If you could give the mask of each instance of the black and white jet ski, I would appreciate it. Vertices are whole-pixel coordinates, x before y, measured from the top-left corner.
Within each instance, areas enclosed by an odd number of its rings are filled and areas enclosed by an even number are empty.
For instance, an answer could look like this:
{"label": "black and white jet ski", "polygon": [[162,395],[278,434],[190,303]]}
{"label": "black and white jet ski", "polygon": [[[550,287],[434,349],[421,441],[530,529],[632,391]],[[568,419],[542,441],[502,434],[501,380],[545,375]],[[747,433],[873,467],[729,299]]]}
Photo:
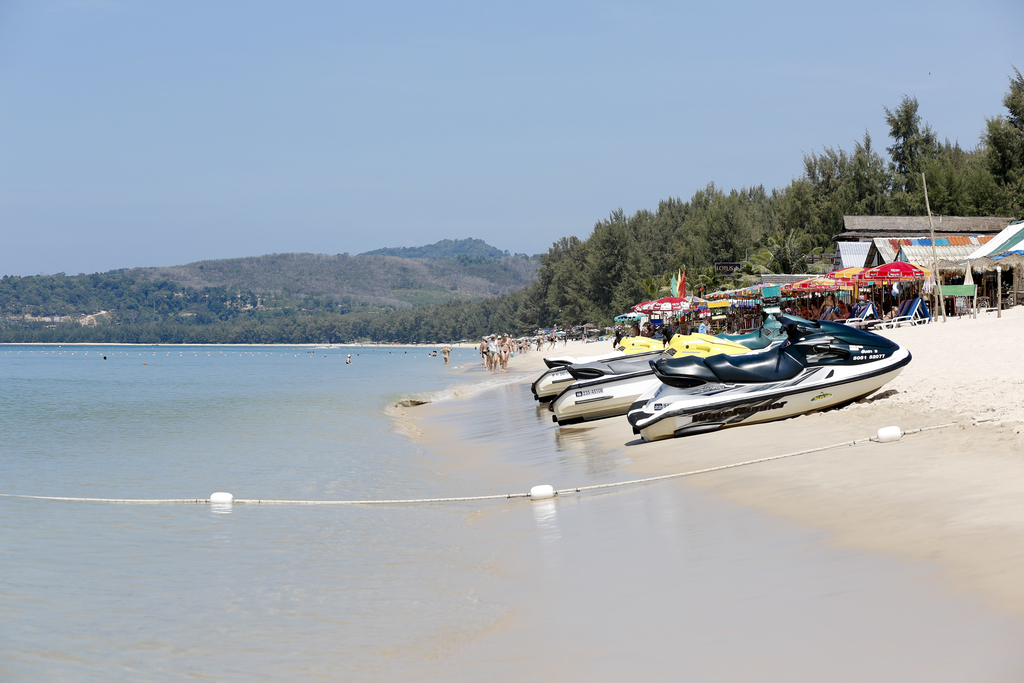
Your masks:
{"label": "black and white jet ski", "polygon": [[[559,393],[548,405],[554,422],[563,425],[623,415],[638,398],[653,386],[660,384],[652,369],[652,365],[657,359],[642,357],[627,357],[614,360],[592,363],[570,365],[563,368],[575,381]],[[765,349],[784,340],[768,325],[753,333],[728,337],[718,337],[699,334],[673,337],[668,350],[658,358],[707,357],[721,354],[732,355],[746,354],[755,349]]]}
{"label": "black and white jet ski", "polygon": [[645,441],[650,441],[711,431],[722,428],[786,418],[848,403],[871,394],[896,377],[911,360],[910,352],[882,336],[845,325],[828,322],[812,322],[790,316],[779,316],[788,339],[778,348],[736,356],[720,355],[706,358],[688,357],[652,361],[651,366],[661,383],[639,397],[627,413],[628,420]]}
{"label": "black and white jet ski", "polygon": [[581,357],[571,357],[565,356],[543,358],[547,369],[532,384],[531,389],[536,400],[540,402],[546,402],[555,398],[561,390],[576,380],[564,369],[567,365],[601,362],[627,358],[643,358],[649,360],[658,358],[666,349],[666,345],[663,341],[645,337],[627,337],[622,339],[617,347],[608,353]]}

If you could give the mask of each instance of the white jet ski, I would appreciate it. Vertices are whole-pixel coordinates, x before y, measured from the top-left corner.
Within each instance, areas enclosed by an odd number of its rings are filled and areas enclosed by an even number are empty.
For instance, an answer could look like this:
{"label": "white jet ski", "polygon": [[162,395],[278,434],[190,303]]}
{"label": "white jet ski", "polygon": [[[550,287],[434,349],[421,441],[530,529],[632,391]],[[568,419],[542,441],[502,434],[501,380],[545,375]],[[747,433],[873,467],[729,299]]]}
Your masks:
{"label": "white jet ski", "polygon": [[559,393],[549,404],[549,410],[553,413],[552,420],[560,425],[572,424],[624,414],[639,397],[659,382],[651,366],[656,360],[691,356],[708,357],[721,354],[732,355],[746,354],[755,349],[762,349],[782,342],[783,337],[778,337],[771,328],[764,326],[759,331],[750,334],[727,338],[702,335],[677,336],[672,338],[669,350],[656,359],[644,357],[630,357],[595,363],[570,365],[563,368],[575,381]]}
{"label": "white jet ski", "polygon": [[548,369],[539,376],[532,385],[531,389],[536,400],[542,402],[550,401],[566,386],[575,380],[564,368],[570,364],[592,363],[625,358],[639,358],[656,359],[666,350],[666,344],[661,340],[644,337],[627,337],[620,340],[619,345],[612,351],[602,354],[575,358],[566,356],[561,357],[545,358],[544,362]]}
{"label": "white jet ski", "polygon": [[846,404],[871,394],[896,377],[911,360],[910,352],[884,337],[845,325],[821,321],[812,322],[791,316],[778,316],[789,338],[779,347],[740,356],[689,357],[659,360],[650,364],[661,384],[653,386],[634,403],[626,415],[634,430],[647,441],[706,432],[728,427],[781,419]]}

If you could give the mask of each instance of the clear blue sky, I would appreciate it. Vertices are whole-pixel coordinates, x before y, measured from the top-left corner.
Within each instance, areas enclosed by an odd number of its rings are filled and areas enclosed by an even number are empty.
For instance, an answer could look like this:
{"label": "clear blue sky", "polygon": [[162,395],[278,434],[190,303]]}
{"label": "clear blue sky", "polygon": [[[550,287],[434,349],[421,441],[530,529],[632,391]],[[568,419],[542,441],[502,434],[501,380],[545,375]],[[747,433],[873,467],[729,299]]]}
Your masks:
{"label": "clear blue sky", "polygon": [[612,209],[655,208],[660,198],[688,197],[711,181],[726,189],[754,185],[781,187],[800,174],[802,154],[831,146],[849,147],[868,129],[880,151],[888,144],[883,110],[909,93],[938,134],[973,148],[987,117],[1000,114],[1012,64],[1024,70],[1023,2],[559,3],[126,2],[97,0],[16,2],[0,1],[0,274],[75,273],[279,252],[357,253],[384,246],[416,246],[447,238],[476,237],[513,252],[539,253],[564,234],[585,237]]}

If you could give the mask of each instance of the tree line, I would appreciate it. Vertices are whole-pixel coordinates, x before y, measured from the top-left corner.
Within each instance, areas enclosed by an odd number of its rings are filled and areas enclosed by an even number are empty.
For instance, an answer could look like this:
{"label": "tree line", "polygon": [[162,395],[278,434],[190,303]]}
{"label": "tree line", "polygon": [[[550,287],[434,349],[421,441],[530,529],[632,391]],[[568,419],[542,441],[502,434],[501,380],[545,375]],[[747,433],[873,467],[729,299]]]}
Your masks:
{"label": "tree line", "polygon": [[[711,182],[687,200],[668,198],[655,208],[628,215],[618,209],[596,224],[586,240],[573,236],[559,238],[541,258],[531,285],[508,294],[472,301],[454,301],[406,309],[282,306],[269,313],[219,317],[205,325],[191,325],[180,317],[172,321],[135,319],[139,342],[302,342],[370,340],[381,341],[447,341],[501,332],[519,335],[554,326],[604,324],[650,294],[644,283],[664,281],[668,274],[684,269],[689,283],[709,289],[729,285],[714,273],[715,262],[742,262],[742,272],[808,272],[807,254],[833,248],[833,237],[843,230],[843,215],[921,215],[926,211],[920,173],[926,174],[931,210],[939,215],[1020,217],[1024,211],[1024,78],[1015,68],[1003,101],[1006,113],[986,119],[978,145],[968,149],[942,138],[922,118],[916,98],[906,96],[892,109],[884,108],[890,144],[881,153],[868,132],[849,149],[830,148],[804,155],[802,173],[786,187],[768,191],[762,186],[725,191]],[[69,324],[17,328],[0,324],[2,341],[72,341],[72,337],[96,335],[95,341],[117,341],[128,333],[123,324],[78,330]],[[474,265],[465,255],[463,266]]]}

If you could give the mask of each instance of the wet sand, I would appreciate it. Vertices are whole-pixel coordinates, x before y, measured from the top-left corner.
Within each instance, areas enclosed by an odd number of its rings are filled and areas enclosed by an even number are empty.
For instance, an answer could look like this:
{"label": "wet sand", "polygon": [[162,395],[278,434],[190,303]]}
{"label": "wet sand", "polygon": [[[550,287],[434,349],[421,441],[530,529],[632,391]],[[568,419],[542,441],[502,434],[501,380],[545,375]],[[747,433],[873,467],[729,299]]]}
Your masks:
{"label": "wet sand", "polygon": [[[1024,327],[1024,309],[993,315],[884,332],[915,354],[905,372],[873,398],[840,410],[651,444],[640,443],[622,417],[560,429],[550,424],[546,409],[532,403],[527,382],[496,387],[476,396],[409,409],[408,415],[456,487],[481,493],[525,490],[538,482],[567,487],[698,469],[872,436],[882,426],[896,424],[905,430],[954,422],[954,427],[906,436],[894,444],[871,443],[677,480],[541,502],[475,506],[466,523],[485,547],[489,538],[504,538],[504,548],[494,548],[491,570],[508,588],[489,597],[509,606],[507,616],[463,652],[498,657],[503,648],[531,644],[552,674],[572,672],[572,656],[604,657],[606,668],[588,669],[600,679],[629,672],[624,664],[645,653],[644,672],[670,671],[660,649],[688,646],[668,634],[698,639],[705,654],[688,653],[698,671],[723,680],[747,679],[768,662],[774,672],[819,672],[829,680],[905,680],[927,674],[931,680],[1017,680],[1024,672],[1016,641],[1024,630],[1024,510],[1019,501],[1024,486],[1023,365],[1013,361]],[[533,378],[543,367],[542,356],[602,353],[609,344],[570,345],[513,359],[513,376]],[[762,644],[771,642],[785,656],[800,656],[791,642],[779,642],[778,629],[813,646],[804,668],[792,668]],[[727,671],[713,668],[714,656],[736,657],[736,647],[753,648]],[[818,668],[828,658],[845,662],[843,672]],[[696,572],[698,596],[687,593],[688,572]],[[563,658],[550,641],[567,637]],[[833,638],[814,633],[824,620]],[[887,663],[886,676],[865,662]],[[678,613],[698,609],[696,623]],[[485,373],[468,367],[467,381]],[[832,622],[839,615],[848,622],[842,629]],[[710,575],[730,575],[728,586]]]}

